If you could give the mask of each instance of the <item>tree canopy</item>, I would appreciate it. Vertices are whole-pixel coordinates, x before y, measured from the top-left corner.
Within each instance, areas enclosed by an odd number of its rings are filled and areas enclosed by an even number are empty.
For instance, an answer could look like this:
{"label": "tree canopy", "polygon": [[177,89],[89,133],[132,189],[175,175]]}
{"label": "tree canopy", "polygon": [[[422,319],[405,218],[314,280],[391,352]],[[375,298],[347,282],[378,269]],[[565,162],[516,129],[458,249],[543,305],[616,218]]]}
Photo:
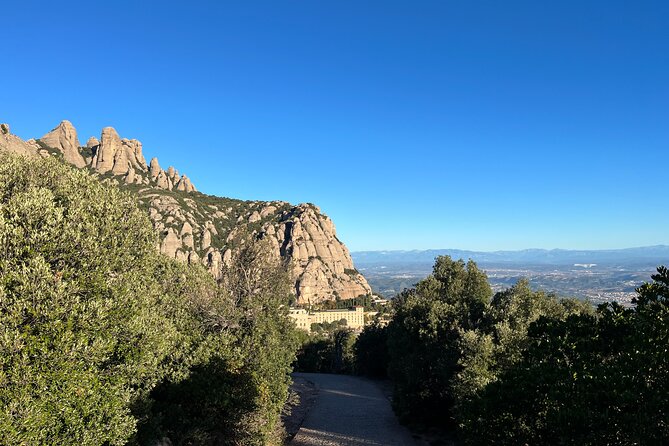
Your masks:
{"label": "tree canopy", "polygon": [[[0,435],[6,444],[120,445],[129,443],[146,444],[166,437],[176,444],[279,444],[277,417],[287,391],[289,368],[294,356],[293,326],[285,314],[289,286],[284,268],[260,252],[270,252],[251,240],[230,263],[224,283],[219,286],[202,266],[180,264],[157,253],[157,238],[146,214],[137,208],[136,198],[54,159],[28,159],[0,154]],[[252,283],[239,284],[249,279],[248,271],[254,271]],[[255,250],[256,256],[244,254]]]}

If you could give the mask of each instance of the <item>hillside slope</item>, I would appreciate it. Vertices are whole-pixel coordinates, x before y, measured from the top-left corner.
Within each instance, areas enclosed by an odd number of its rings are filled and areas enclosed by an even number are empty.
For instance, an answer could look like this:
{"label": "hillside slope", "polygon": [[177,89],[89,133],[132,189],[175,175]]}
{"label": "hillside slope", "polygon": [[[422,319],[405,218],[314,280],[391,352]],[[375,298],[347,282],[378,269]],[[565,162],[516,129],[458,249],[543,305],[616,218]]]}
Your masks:
{"label": "hillside slope", "polygon": [[144,158],[142,143],[134,139],[122,139],[112,127],[103,128],[99,139],[91,136],[83,147],[73,126],[69,121],[64,121],[41,138],[24,141],[12,134],[7,123],[0,126],[0,149],[28,156],[56,156],[77,167],[87,169],[104,181],[109,181],[135,192],[142,207],[146,209],[160,238],[159,249],[165,255],[190,263],[203,262],[215,277],[219,277],[242,233],[247,231],[262,239],[268,239],[276,255],[284,259],[289,265],[299,303],[316,303],[324,300],[352,298],[371,293],[371,289],[363,276],[355,269],[348,248],[337,238],[333,221],[312,204],[291,205],[285,202],[245,201],[208,195],[198,192],[189,178],[171,167],[164,171],[155,157],[148,164]]}

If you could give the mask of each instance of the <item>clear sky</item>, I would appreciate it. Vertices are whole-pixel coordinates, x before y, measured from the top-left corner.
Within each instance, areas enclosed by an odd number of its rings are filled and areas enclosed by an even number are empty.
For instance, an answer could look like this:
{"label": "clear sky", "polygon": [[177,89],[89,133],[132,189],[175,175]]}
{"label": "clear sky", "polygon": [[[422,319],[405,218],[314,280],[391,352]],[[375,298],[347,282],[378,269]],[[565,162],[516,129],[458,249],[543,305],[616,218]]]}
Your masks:
{"label": "clear sky", "polygon": [[372,1],[350,0],[322,1],[45,1],[5,1],[0,9],[0,119],[22,138],[39,137],[63,119],[73,121],[83,142],[109,124],[125,137],[142,140],[146,157],[158,156],[162,166],[174,165],[206,193],[239,198],[315,203],[335,221],[340,238],[353,250],[451,248],[482,250],[537,248],[613,248],[669,243],[669,159],[669,1]]}

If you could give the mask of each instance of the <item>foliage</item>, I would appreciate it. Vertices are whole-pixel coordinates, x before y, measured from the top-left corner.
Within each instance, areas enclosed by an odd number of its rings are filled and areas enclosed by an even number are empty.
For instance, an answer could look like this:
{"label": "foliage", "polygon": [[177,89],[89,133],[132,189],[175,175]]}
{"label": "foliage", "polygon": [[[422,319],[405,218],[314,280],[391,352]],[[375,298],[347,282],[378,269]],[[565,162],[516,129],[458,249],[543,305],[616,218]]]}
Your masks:
{"label": "foliage", "polygon": [[184,265],[157,254],[156,237],[146,214],[137,208],[135,197],[95,180],[85,172],[68,167],[56,159],[27,159],[3,155],[0,161],[0,433],[3,444],[61,444],[94,445],[149,444],[166,437],[174,444],[280,444],[278,416],[287,392],[290,366],[296,345],[295,330],[286,313],[290,286],[285,268],[266,255],[270,250],[250,240],[236,252],[219,286],[202,267]]}
{"label": "foliage", "polygon": [[355,356],[355,371],[359,374],[375,378],[386,378],[389,358],[387,342],[387,328],[381,325],[377,322],[366,326],[358,337],[354,346]]}
{"label": "foliage", "polygon": [[[532,323],[542,317],[559,321],[573,314],[592,314],[590,305],[571,299],[560,300],[553,296],[531,290],[526,280],[521,280],[511,288],[492,296],[485,274],[479,270],[474,262],[454,261],[448,257],[438,257],[432,275],[417,284],[415,288],[402,293],[395,303],[395,316],[387,328],[388,371],[395,384],[394,405],[400,416],[407,421],[417,421],[440,426],[459,426],[465,431],[473,433],[482,419],[472,415],[473,405],[484,391],[499,380],[501,375],[520,362],[529,343],[528,330]],[[376,340],[376,348],[380,348],[384,340]],[[375,349],[374,344],[366,349]]]}
{"label": "foliage", "polygon": [[310,325],[311,332],[316,333],[331,333],[339,329],[347,326],[347,320],[344,318],[336,321],[329,322],[325,321],[320,323],[315,322]]}
{"label": "foliage", "polygon": [[354,349],[355,337],[352,330],[344,328],[337,328],[331,332],[308,335],[303,340],[302,345],[298,351],[297,359],[294,365],[295,371],[303,372],[348,374],[353,373],[355,357]]}
{"label": "foliage", "polygon": [[660,267],[652,282],[638,288],[637,306],[633,309],[626,309],[617,304],[602,304],[595,314],[573,314],[564,319],[541,317],[529,327],[527,345],[519,362],[505,371],[498,380],[485,388],[479,398],[472,400],[467,409],[470,414],[463,428],[469,444],[576,444],[580,445],[623,444],[661,445],[669,442],[669,356],[667,349],[669,338],[669,275],[666,268]]}
{"label": "foliage", "polygon": [[78,148],[79,153],[85,158],[89,159],[93,157],[93,149],[87,146],[83,146]]}
{"label": "foliage", "polygon": [[50,146],[45,143],[40,139],[36,139],[36,143],[40,149],[46,152],[53,157],[63,161],[64,158],[63,153],[59,150]]}
{"label": "foliage", "polygon": [[115,189],[102,186],[82,172],[66,167],[56,160],[29,160],[4,155],[0,161],[0,325],[0,432],[6,444],[124,444],[134,431],[135,421],[129,408],[169,372],[169,355],[179,342],[179,332],[159,307],[159,284],[150,274],[160,262],[155,250],[155,237],[147,217],[137,209],[131,197]]}
{"label": "foliage", "polygon": [[395,388],[393,404],[402,420],[420,419],[427,423],[446,424],[450,422],[453,398],[449,390],[450,382],[460,369],[458,362],[461,356],[458,346],[462,331],[474,329],[482,323],[485,308],[492,293],[484,273],[479,270],[474,262],[453,261],[449,256],[437,257],[432,275],[417,284],[416,288],[403,292],[395,301],[395,315],[388,327],[389,375],[394,382]]}
{"label": "foliage", "polygon": [[331,359],[332,355],[332,342],[328,337],[321,335],[307,335],[306,339],[304,339],[297,353],[297,357],[294,366],[294,370],[298,372],[321,373],[326,373],[330,372]]}
{"label": "foliage", "polygon": [[461,369],[451,381],[451,391],[455,399],[454,403],[460,422],[465,415],[462,406],[473,398],[486,386],[498,379],[499,374],[513,366],[522,359],[522,355],[529,342],[527,334],[529,326],[540,317],[562,320],[572,314],[592,314],[592,308],[589,304],[575,299],[559,299],[542,291],[532,291],[527,280],[521,279],[512,287],[495,295],[486,309],[482,323],[474,329],[461,330],[461,338],[458,345],[460,354],[459,365]]}
{"label": "foliage", "polygon": [[163,383],[152,395],[152,425],[148,423],[144,438],[166,436],[177,444],[235,444],[254,445],[279,444],[282,440],[278,417],[288,392],[290,368],[297,345],[297,335],[292,322],[287,315],[287,303],[291,290],[286,269],[277,263],[263,242],[255,242],[247,235],[241,249],[237,250],[223,274],[222,285],[214,299],[217,306],[205,305],[199,332],[205,334],[205,340],[199,349],[197,362],[186,380]]}

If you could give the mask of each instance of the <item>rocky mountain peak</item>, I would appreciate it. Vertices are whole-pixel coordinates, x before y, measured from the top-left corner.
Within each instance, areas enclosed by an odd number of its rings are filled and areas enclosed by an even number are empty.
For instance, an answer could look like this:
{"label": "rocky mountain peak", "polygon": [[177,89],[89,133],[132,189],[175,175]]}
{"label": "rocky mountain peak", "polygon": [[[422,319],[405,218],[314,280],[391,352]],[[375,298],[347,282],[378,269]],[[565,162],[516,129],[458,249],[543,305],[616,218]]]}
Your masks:
{"label": "rocky mountain peak", "polygon": [[157,157],[153,157],[150,161],[150,174],[152,178],[153,178],[157,177],[161,170]]}
{"label": "rocky mountain peak", "polygon": [[34,140],[30,143],[24,141],[11,133],[9,124],[4,123],[0,125],[0,150],[2,150],[26,156],[34,156],[40,153],[38,144]]}
{"label": "rocky mountain peak", "polygon": [[371,289],[362,275],[354,267],[348,248],[337,239],[335,227],[331,219],[320,212],[318,207],[311,204],[300,204],[286,215],[278,230],[268,229],[267,235],[279,249],[280,254],[290,259],[296,283],[298,303],[313,303],[323,300],[348,299],[371,293]]}
{"label": "rocky mountain peak", "polygon": [[63,120],[59,125],[40,138],[41,142],[50,147],[58,150],[62,153],[64,160],[78,167],[82,168],[86,166],[86,162],[81,154],[79,150],[80,145],[76,130],[72,124],[67,120]]}
{"label": "rocky mountain peak", "polygon": [[71,123],[64,121],[38,141],[30,140],[26,142],[11,134],[7,124],[0,125],[0,149],[30,156],[50,156],[62,153],[64,160],[77,166],[88,168],[102,179],[118,185],[142,185],[133,189],[141,205],[147,209],[156,232],[160,235],[160,251],[165,255],[190,263],[200,263],[206,266],[215,278],[220,278],[224,268],[245,233],[268,240],[274,254],[286,261],[289,266],[299,303],[316,303],[324,300],[347,299],[371,293],[371,289],[362,275],[354,268],[349,251],[337,238],[334,223],[313,204],[305,203],[294,206],[282,201],[245,201],[199,194],[189,178],[171,166],[166,170],[161,168],[157,158],[152,158],[147,166],[141,142],[134,139],[122,139],[113,127],[104,128],[99,139],[92,137],[88,139],[85,150],[80,150],[77,134]]}
{"label": "rocky mountain peak", "polygon": [[87,148],[91,149],[98,146],[100,144],[98,139],[96,137],[92,136],[88,139],[86,146]]}

